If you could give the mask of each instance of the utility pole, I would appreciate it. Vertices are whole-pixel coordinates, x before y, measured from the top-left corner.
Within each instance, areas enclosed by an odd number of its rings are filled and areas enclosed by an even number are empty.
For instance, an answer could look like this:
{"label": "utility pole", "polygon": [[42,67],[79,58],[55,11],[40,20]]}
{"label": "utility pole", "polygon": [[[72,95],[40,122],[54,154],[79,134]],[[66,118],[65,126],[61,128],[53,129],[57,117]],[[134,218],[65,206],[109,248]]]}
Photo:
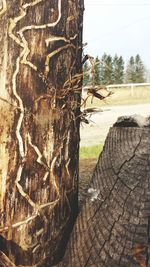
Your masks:
{"label": "utility pole", "polygon": [[0,6],[0,110],[1,117],[0,124],[0,252],[0,265],[5,266],[38,266],[43,267],[50,266],[58,260],[58,253],[62,249],[61,242],[65,243],[64,234],[69,232],[77,212],[79,141],[79,131],[80,99],[82,80],[82,35],[83,13],[83,0],[74,1],[58,0],[47,1],[41,0],[19,1],[3,0]]}

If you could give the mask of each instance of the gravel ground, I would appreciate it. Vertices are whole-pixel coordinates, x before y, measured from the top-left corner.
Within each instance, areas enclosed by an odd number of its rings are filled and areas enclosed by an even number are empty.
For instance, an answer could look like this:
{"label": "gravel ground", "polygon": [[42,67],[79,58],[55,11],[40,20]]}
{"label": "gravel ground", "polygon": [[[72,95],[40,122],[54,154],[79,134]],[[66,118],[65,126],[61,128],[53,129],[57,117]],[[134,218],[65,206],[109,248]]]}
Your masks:
{"label": "gravel ground", "polygon": [[105,108],[102,109],[102,112],[98,112],[89,117],[90,123],[91,124],[85,124],[81,125],[81,141],[80,145],[83,146],[91,146],[96,145],[100,143],[103,143],[105,139],[110,127],[114,124],[119,116],[130,115],[138,114],[139,115],[146,116],[150,115],[150,103],[148,104],[142,104],[126,106],[112,106]]}
{"label": "gravel ground", "polygon": [[[143,116],[149,116],[150,114],[150,104],[140,104],[142,105],[122,106],[117,106],[111,107],[108,109],[103,109],[103,112],[99,112],[95,114],[90,117],[91,123],[87,125],[84,124],[84,127],[81,126],[81,146],[89,146],[96,145],[100,143],[103,143],[105,139],[110,127],[114,124],[119,116],[130,115],[139,114]],[[84,200],[87,193],[87,191],[89,187],[89,183],[91,178],[98,159],[83,159],[81,160],[80,161],[80,171],[79,192],[79,205],[81,206]]]}

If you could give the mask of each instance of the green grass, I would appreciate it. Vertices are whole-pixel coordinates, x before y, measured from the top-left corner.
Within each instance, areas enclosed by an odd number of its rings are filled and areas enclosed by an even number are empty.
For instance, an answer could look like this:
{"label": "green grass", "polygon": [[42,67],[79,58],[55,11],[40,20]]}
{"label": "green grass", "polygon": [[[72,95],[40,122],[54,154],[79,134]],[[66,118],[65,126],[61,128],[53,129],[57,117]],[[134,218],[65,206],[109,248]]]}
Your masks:
{"label": "green grass", "polygon": [[103,101],[98,100],[100,99],[94,98],[93,97],[93,101],[91,104],[91,97],[87,99],[86,107],[100,107],[118,105],[128,105],[144,103],[150,103],[150,86],[146,86],[148,87],[135,87],[132,92],[131,89],[132,88],[123,88],[111,89],[114,93],[113,95],[105,99],[107,100]]}
{"label": "green grass", "polygon": [[86,147],[81,147],[80,150],[80,159],[94,158],[98,158],[99,155],[103,148],[103,144],[101,144],[99,145],[92,146]]}

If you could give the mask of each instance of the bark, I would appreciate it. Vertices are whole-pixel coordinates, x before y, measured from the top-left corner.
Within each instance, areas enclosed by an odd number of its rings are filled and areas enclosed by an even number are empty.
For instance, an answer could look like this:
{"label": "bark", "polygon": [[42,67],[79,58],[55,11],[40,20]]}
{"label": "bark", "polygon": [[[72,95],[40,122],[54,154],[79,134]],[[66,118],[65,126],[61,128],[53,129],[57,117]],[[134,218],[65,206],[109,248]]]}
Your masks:
{"label": "bark", "polygon": [[[139,127],[141,120],[137,121],[134,117],[130,119],[126,117],[121,119],[111,128],[107,137],[103,151],[99,158],[98,162],[89,186],[86,200],[78,217],[69,242],[63,262],[58,266],[71,267],[87,267],[91,266],[98,267],[146,267],[150,266],[150,255],[149,251],[150,241],[150,196],[149,192],[150,188],[150,135],[149,120],[143,120],[145,127]],[[132,127],[133,123],[136,127]]]}
{"label": "bark", "polygon": [[0,264],[6,266],[51,266],[58,256],[58,251],[62,253],[61,241],[65,242],[64,234],[69,232],[77,212],[78,166],[79,134],[80,97],[82,78],[81,59],[82,53],[82,28],[83,0],[44,0],[25,0],[0,0],[0,83],[1,87],[0,94],[0,112],[1,116],[0,125],[0,251]]}

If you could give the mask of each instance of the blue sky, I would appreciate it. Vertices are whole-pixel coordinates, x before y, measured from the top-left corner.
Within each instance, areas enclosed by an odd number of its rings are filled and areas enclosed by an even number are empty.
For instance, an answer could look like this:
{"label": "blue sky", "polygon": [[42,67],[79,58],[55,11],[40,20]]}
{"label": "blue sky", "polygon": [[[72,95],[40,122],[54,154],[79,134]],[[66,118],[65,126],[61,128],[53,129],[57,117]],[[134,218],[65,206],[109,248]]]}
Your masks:
{"label": "blue sky", "polygon": [[87,42],[88,44],[84,52],[94,56],[101,56],[105,52],[111,54],[112,56],[116,53],[123,56],[126,61],[128,60],[130,56],[134,56],[138,53],[141,57],[148,70],[150,67],[150,4],[150,0],[84,0],[85,4],[84,23],[84,43]]}

